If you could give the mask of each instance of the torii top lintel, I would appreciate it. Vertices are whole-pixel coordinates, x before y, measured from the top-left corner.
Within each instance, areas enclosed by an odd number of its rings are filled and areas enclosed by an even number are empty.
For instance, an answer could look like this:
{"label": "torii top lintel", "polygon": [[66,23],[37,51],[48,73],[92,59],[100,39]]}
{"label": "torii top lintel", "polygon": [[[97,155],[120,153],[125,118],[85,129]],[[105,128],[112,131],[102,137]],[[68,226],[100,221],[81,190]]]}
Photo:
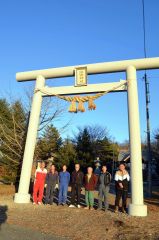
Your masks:
{"label": "torii top lintel", "polygon": [[36,78],[40,75],[42,75],[45,79],[56,78],[70,77],[75,75],[75,69],[79,67],[87,67],[87,74],[89,75],[96,74],[100,74],[118,72],[125,72],[128,66],[133,66],[137,69],[135,70],[155,69],[159,69],[159,57],[154,57],[156,58],[150,58],[138,59],[128,60],[109,62],[97,63],[93,64],[89,64],[73,66],[54,68],[39,70],[30,71],[24,72],[20,72],[16,74],[16,80],[19,81],[27,81],[36,80]]}

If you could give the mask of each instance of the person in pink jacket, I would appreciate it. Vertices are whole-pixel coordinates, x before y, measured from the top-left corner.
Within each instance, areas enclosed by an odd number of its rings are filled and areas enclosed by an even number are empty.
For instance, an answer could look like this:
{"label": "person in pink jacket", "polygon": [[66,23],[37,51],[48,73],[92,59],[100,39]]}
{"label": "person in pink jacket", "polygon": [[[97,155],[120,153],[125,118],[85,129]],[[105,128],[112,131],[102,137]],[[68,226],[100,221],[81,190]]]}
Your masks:
{"label": "person in pink jacket", "polygon": [[41,205],[42,203],[44,189],[45,181],[47,173],[47,171],[45,167],[45,162],[41,162],[41,164],[39,166],[36,170],[35,174],[35,178],[33,192],[33,204],[37,204]]}

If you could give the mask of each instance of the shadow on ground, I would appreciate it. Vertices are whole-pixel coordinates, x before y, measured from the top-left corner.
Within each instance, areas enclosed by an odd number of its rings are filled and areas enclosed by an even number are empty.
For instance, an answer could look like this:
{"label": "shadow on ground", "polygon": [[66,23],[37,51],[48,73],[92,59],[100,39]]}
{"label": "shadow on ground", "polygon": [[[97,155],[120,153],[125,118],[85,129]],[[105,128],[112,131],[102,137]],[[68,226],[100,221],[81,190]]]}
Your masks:
{"label": "shadow on ground", "polygon": [[0,231],[1,229],[1,225],[6,222],[7,218],[7,216],[8,206],[4,205],[6,206],[0,206]]}
{"label": "shadow on ground", "polygon": [[15,225],[5,224],[2,227],[0,235],[0,240],[38,240],[70,240],[70,238],[59,237],[48,234],[46,234],[42,233],[37,230],[35,231],[31,229],[27,229],[27,228]]}

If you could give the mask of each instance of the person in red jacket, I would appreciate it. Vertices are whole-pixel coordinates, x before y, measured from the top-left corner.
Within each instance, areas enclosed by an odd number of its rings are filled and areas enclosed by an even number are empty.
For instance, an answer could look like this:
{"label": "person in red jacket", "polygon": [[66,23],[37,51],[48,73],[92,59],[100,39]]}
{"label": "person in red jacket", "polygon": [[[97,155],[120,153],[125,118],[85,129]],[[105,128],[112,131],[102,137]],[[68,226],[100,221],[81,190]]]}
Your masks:
{"label": "person in red jacket", "polygon": [[45,167],[45,162],[41,162],[41,164],[39,166],[36,170],[35,174],[35,178],[33,192],[33,204],[37,204],[41,205],[42,203],[44,189],[46,174],[47,176],[47,171]]}
{"label": "person in red jacket", "polygon": [[92,167],[88,167],[87,170],[87,175],[86,173],[84,182],[85,190],[85,201],[87,206],[84,208],[87,209],[93,210],[94,208],[93,209],[94,201],[94,191],[97,184],[97,180],[98,180],[97,176],[93,173],[93,169]]}

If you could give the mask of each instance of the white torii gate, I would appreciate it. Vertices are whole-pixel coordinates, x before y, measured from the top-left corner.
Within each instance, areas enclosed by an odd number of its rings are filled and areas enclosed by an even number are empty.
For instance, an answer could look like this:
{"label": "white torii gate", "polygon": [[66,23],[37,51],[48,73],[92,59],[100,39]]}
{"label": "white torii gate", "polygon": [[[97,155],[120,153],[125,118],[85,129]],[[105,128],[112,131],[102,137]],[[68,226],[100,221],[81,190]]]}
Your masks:
{"label": "white torii gate", "polygon": [[[80,67],[87,67],[87,75],[96,74],[122,72],[126,72],[127,80],[128,106],[129,132],[131,164],[131,202],[129,205],[129,214],[133,216],[147,216],[147,207],[144,203],[143,196],[143,187],[142,164],[141,148],[140,129],[139,117],[138,96],[136,70],[155,69],[159,69],[159,58],[147,58],[147,59],[125,60],[127,61],[108,62],[100,63],[66,67],[32,71],[17,73],[16,76],[17,81],[27,81],[36,80],[35,88],[32,105],[25,148],[24,153],[23,162],[19,186],[18,193],[15,194],[14,202],[19,203],[30,203],[30,194],[28,194],[33,160],[34,153],[36,142],[42,99],[47,94],[41,93],[46,91],[45,80],[51,78],[57,78],[70,77],[75,75],[75,70]],[[80,87],[69,86],[61,87],[47,88],[51,95],[79,94],[81,93],[104,92],[120,84],[118,83],[107,83],[103,84],[92,84]],[[116,90],[119,91],[127,90],[122,86]]]}

